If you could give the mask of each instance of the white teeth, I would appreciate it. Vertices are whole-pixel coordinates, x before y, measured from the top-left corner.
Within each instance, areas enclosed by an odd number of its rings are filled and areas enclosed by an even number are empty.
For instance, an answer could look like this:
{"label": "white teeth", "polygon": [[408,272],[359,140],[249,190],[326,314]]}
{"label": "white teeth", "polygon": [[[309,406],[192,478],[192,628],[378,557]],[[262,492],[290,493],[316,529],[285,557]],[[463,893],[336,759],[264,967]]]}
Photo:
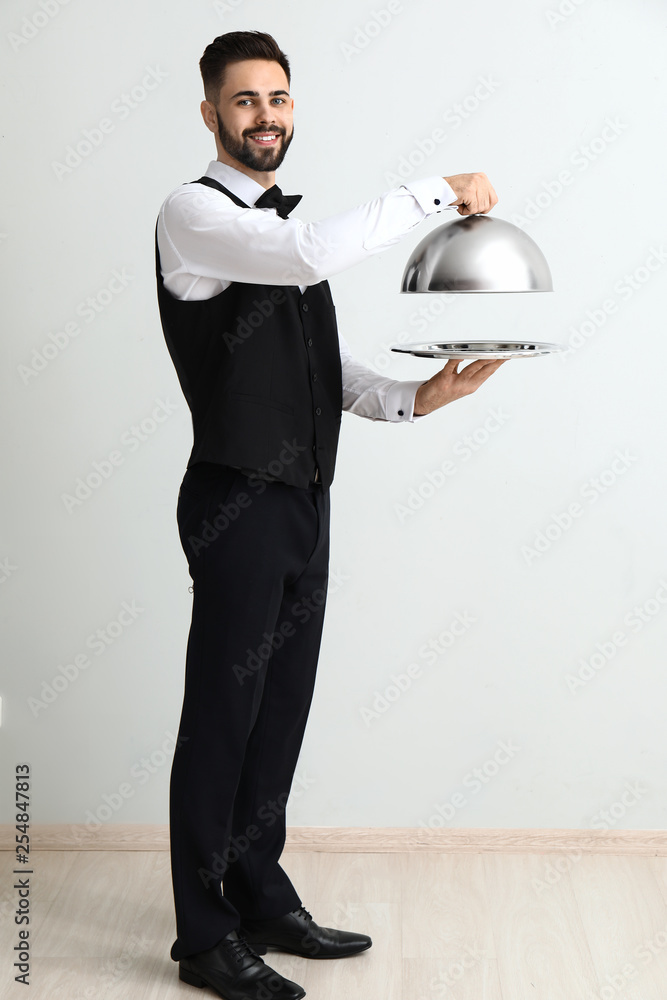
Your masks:
{"label": "white teeth", "polygon": [[274,135],[269,135],[271,136],[253,136],[254,139],[259,141],[266,142],[273,141],[278,136]]}

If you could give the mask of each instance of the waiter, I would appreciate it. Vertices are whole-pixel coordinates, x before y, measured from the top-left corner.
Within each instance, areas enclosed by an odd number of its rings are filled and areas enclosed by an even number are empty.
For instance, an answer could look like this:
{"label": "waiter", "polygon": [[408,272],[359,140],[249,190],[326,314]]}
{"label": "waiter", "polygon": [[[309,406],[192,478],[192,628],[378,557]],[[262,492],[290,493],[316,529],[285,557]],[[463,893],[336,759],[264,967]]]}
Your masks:
{"label": "waiter", "polygon": [[[217,156],[200,180],[181,185],[162,203],[156,231],[156,263],[159,307],[166,342],[193,418],[194,443],[178,498],[177,521],[193,584],[192,620],[187,647],[184,700],[170,786],[171,861],[178,936],[170,952],[185,983],[210,988],[225,1000],[300,1000],[305,990],[276,973],[259,957],[272,948],[312,958],[348,957],[372,946],[368,935],[321,927],[315,922],[279,863],[285,840],[285,809],[312,697],[323,621],[329,554],[329,487],[332,482],[342,409],[376,420],[411,421],[476,390],[503,362],[473,362],[460,372],[454,360],[425,383],[386,379],[355,361],[338,329],[327,278],[396,243],[422,221],[450,206],[463,215],[488,212],[498,200],[484,173],[414,181],[358,207],[312,224],[287,217],[301,197],[284,197],[273,180],[294,135],[289,62],[270,34],[242,30],[217,37],[206,49],[200,62],[205,94],[200,111],[215,139]],[[324,110],[314,138],[323,154],[336,139]]]}

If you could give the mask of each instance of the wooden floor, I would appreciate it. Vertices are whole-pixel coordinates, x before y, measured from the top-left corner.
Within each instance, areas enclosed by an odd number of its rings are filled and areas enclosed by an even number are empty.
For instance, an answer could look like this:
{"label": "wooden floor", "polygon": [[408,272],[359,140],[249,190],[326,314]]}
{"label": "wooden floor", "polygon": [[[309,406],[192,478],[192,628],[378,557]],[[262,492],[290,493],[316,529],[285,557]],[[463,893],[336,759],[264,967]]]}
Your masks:
{"label": "wooden floor", "polygon": [[[369,951],[353,958],[319,962],[274,952],[266,956],[271,966],[303,986],[311,1000],[594,1000],[667,1000],[667,858],[579,854],[353,854],[307,852],[284,854],[283,865],[318,923],[370,933],[374,943]],[[177,966],[168,956],[175,934],[168,851],[44,851],[33,854],[30,991],[13,981],[13,946],[17,944],[11,852],[0,853],[2,872],[0,967],[0,997],[38,1000],[205,1000],[215,994],[179,983]]]}

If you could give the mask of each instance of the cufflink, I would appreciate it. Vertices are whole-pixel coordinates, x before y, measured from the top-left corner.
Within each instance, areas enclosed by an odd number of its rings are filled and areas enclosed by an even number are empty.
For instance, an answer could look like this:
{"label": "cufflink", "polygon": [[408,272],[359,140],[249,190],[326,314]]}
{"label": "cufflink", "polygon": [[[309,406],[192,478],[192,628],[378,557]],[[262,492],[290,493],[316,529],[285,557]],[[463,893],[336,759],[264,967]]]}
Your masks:
{"label": "cufflink", "polygon": [[399,416],[403,416],[404,415],[404,411],[402,410],[398,410],[398,414]]}

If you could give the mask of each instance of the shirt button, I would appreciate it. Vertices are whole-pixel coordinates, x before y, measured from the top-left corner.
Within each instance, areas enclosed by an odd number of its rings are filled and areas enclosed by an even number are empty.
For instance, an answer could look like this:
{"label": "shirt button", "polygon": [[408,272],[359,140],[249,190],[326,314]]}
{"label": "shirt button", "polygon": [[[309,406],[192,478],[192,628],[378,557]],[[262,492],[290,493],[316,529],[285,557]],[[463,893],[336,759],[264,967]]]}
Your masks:
{"label": "shirt button", "polygon": [[315,410],[316,415],[321,415],[321,408],[317,407]]}
{"label": "shirt button", "polygon": [[309,308],[307,303],[303,303],[302,306],[302,308],[303,312],[307,312]]}
{"label": "shirt button", "polygon": [[404,415],[404,411],[403,410],[399,410],[398,413],[399,416],[403,416]]}
{"label": "shirt button", "polygon": [[313,342],[312,338],[308,338],[307,342],[307,346],[312,347],[313,343]]}
{"label": "shirt button", "polygon": [[315,381],[317,380],[318,376],[317,372],[314,372],[312,376],[312,380]]}
{"label": "shirt button", "polygon": [[438,198],[434,199],[434,203],[437,205],[441,204],[440,203],[440,199],[436,199]]}

